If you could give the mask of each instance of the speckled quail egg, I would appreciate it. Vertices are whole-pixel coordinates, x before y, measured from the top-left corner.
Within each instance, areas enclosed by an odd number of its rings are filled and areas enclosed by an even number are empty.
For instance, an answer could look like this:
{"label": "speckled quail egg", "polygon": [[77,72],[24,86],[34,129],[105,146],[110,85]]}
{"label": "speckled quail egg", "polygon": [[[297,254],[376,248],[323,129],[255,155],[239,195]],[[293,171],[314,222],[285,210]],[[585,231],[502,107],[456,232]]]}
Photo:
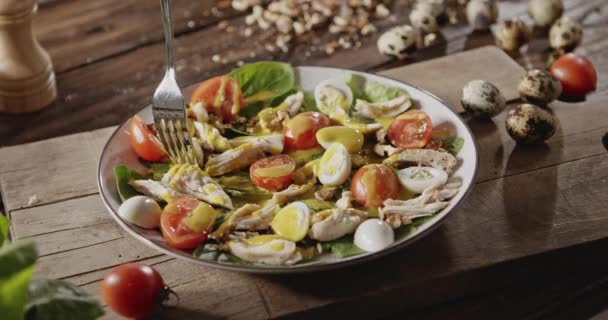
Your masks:
{"label": "speckled quail egg", "polygon": [[495,0],[471,0],[467,5],[466,9],[466,13],[467,19],[469,23],[475,30],[479,30],[488,29],[492,24],[496,22],[498,15],[498,9]]}
{"label": "speckled quail egg", "polygon": [[407,25],[394,27],[388,30],[379,37],[377,44],[379,51],[383,54],[401,59],[405,59],[406,58],[422,47],[422,38],[419,31],[411,26]]}
{"label": "speckled quail egg", "polygon": [[562,89],[561,83],[547,71],[538,69],[534,69],[527,72],[521,80],[518,86],[518,91],[521,98],[525,101],[531,102],[542,106],[546,105],[556,99],[561,95]]}
{"label": "speckled quail egg", "polygon": [[524,45],[528,43],[531,35],[528,27],[522,20],[518,19],[509,20],[501,21],[497,26],[495,32],[495,36],[497,45],[504,49],[508,51],[515,51],[520,49]]}
{"label": "speckled quail egg", "polygon": [[368,252],[377,252],[391,245],[394,241],[394,231],[387,223],[379,219],[368,219],[359,225],[355,231],[354,240],[354,244],[361,249]]}
{"label": "speckled quail egg", "polygon": [[562,17],[553,24],[549,33],[549,42],[551,47],[561,52],[571,52],[581,43],[583,32],[581,24],[577,21],[568,17]]}
{"label": "speckled quail egg", "polygon": [[542,27],[546,27],[552,25],[556,20],[560,18],[563,13],[564,9],[563,5],[561,0],[530,0],[528,4],[528,13],[530,17],[534,20],[535,24]]}
{"label": "speckled quail egg", "polygon": [[532,144],[541,143],[551,137],[555,131],[555,122],[553,116],[547,111],[533,104],[521,104],[510,110],[506,119],[506,129],[510,136],[519,143],[526,144]]}
{"label": "speckled quail egg", "polygon": [[485,118],[489,118],[500,113],[505,108],[506,100],[498,88],[488,81],[482,80],[472,80],[464,86],[461,101],[461,103],[464,109],[475,117]]}
{"label": "speckled quail egg", "polygon": [[432,1],[418,1],[409,15],[410,21],[414,27],[425,33],[434,33],[438,31],[440,27],[446,24],[448,19],[446,13],[445,6],[442,2]]}
{"label": "speckled quail egg", "polygon": [[145,196],[133,196],[122,203],[118,209],[118,213],[120,217],[129,222],[143,228],[150,229],[157,228],[160,224],[161,209],[157,202],[150,198]]}

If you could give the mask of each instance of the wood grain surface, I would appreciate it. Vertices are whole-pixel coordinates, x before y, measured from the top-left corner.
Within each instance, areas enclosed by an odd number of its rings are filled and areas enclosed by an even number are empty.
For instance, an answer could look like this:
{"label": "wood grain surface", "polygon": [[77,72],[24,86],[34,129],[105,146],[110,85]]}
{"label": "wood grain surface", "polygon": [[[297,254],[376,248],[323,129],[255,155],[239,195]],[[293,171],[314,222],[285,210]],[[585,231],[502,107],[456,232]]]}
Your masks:
{"label": "wood grain surface", "polygon": [[[121,230],[106,212],[97,193],[95,168],[103,145],[116,125],[148,103],[162,71],[164,60],[157,2],[139,0],[113,1],[41,0],[35,31],[55,62],[61,98],[45,111],[24,116],[0,115],[0,145],[13,145],[79,132],[83,133],[0,149],[0,189],[5,208],[13,222],[11,234],[14,238],[34,238],[38,243],[41,256],[35,276],[63,278],[99,295],[99,282],[113,266],[135,260],[155,266],[181,297],[180,307],[163,312],[162,319],[207,319],[224,318],[259,319],[279,317],[302,319],[317,317],[456,319],[518,318],[585,319],[608,307],[603,299],[608,291],[605,251],[608,246],[608,154],[601,142],[608,132],[608,3],[604,0],[565,0],[566,14],[583,20],[585,41],[578,51],[588,56],[598,70],[598,90],[585,101],[576,103],[555,102],[551,107],[559,124],[555,135],[544,146],[533,148],[518,147],[504,130],[504,113],[487,122],[466,119],[478,142],[480,161],[478,180],[471,196],[437,231],[403,251],[377,261],[352,268],[303,276],[254,276],[192,266],[145,248]],[[494,42],[489,33],[471,33],[464,24],[447,27],[439,43],[418,53],[414,59],[400,63],[378,55],[373,36],[358,51],[344,51],[328,56],[319,51],[305,57],[306,46],[296,46],[288,55],[268,52],[260,46],[263,34],[244,39],[240,35],[219,30],[215,23],[224,20],[237,27],[243,25],[243,15],[226,8],[212,14],[212,1],[174,0],[180,84],[190,84],[233,68],[238,61],[268,59],[288,61],[302,65],[326,65],[380,72],[429,89],[457,108],[461,85],[472,77],[493,79],[511,100],[515,97],[511,83],[521,76],[521,68],[511,62],[496,69],[492,59],[481,61],[484,73],[462,61],[476,54],[471,50]],[[548,53],[546,40],[537,35],[525,53],[512,57],[524,68],[544,66]],[[525,1],[500,2],[500,17],[525,16]],[[395,5],[397,20],[380,25],[381,30],[405,21],[412,1],[398,0]],[[211,63],[212,55],[219,53],[228,63]],[[505,56],[502,52],[488,48],[484,56]],[[449,77],[434,79],[437,68]],[[451,57],[415,64],[422,61],[447,55]],[[107,319],[119,318],[108,309]]]}

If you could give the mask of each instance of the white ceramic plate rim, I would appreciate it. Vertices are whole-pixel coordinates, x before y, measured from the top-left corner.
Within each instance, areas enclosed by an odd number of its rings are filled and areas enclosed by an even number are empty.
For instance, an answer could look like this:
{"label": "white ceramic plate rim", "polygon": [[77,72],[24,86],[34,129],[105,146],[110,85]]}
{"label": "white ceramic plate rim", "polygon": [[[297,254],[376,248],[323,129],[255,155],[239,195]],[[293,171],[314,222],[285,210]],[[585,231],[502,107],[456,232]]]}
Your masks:
{"label": "white ceramic plate rim", "polygon": [[[117,223],[131,235],[149,247],[176,258],[183,259],[206,266],[221,269],[240,272],[263,274],[286,274],[303,273],[340,268],[372,260],[395,252],[420,239],[434,230],[443,222],[448,215],[459,207],[463,200],[467,198],[472,190],[477,176],[479,159],[476,142],[472,133],[465,121],[444,102],[434,94],[405,82],[378,75],[338,68],[310,66],[299,66],[295,68],[298,75],[300,70],[309,70],[314,73],[316,69],[325,72],[332,71],[337,74],[350,73],[378,79],[382,82],[395,86],[408,86],[418,90],[440,103],[445,110],[457,118],[465,128],[472,144],[474,170],[470,181],[462,181],[466,189],[458,199],[452,199],[448,208],[433,216],[432,220],[422,225],[411,235],[404,239],[400,240],[391,246],[379,252],[369,253],[343,258],[331,263],[317,263],[276,267],[272,266],[242,265],[223,263],[211,260],[199,259],[184,251],[167,249],[155,243],[138,232],[134,226],[122,220],[116,211],[111,205],[109,199],[109,192],[103,186],[102,165],[107,149],[116,136],[125,125],[126,121],[119,126],[112,134],[106,143],[98,163],[97,182],[101,198],[107,210]],[[135,114],[143,112],[151,106],[147,106]]]}

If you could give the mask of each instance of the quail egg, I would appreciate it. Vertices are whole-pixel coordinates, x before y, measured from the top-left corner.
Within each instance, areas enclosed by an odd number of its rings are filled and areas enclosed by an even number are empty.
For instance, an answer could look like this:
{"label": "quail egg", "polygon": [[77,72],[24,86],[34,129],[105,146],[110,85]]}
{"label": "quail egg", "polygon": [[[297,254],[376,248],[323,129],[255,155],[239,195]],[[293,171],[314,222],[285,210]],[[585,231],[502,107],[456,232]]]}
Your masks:
{"label": "quail egg", "polygon": [[528,4],[528,12],[529,16],[533,19],[536,25],[543,27],[547,27],[553,24],[556,20],[560,18],[563,13],[564,9],[563,5],[561,0],[530,0]]}
{"label": "quail egg", "polygon": [[388,30],[379,37],[377,44],[379,51],[383,54],[401,59],[404,59],[411,55],[419,49],[422,48],[422,38],[419,31],[411,26],[407,25],[394,27]]}
{"label": "quail egg", "polygon": [[321,158],[318,167],[318,179],[323,185],[336,186],[343,184],[349,178],[352,167],[351,157],[345,146],[339,143],[334,143],[327,149]]}
{"label": "quail egg", "polygon": [[524,101],[528,101],[542,106],[546,105],[556,99],[561,95],[562,89],[561,83],[547,71],[535,69],[527,72],[518,85],[518,90],[521,97]]}
{"label": "quail egg", "polygon": [[533,104],[521,104],[509,111],[506,120],[506,129],[510,136],[519,143],[526,144],[532,144],[541,143],[553,136],[555,129],[555,122],[553,116],[547,111]]}
{"label": "quail egg", "polygon": [[498,114],[505,108],[506,100],[498,88],[488,81],[480,80],[473,80],[466,84],[463,89],[461,103],[464,109],[475,117],[485,118],[489,118]]}
{"label": "quail egg", "polygon": [[530,31],[528,27],[522,20],[518,19],[509,20],[501,21],[497,26],[495,32],[495,36],[497,44],[498,45],[505,50],[510,51],[515,51],[520,49],[524,45],[528,43],[530,39]]}
{"label": "quail egg", "polygon": [[434,33],[440,30],[438,29],[447,23],[447,17],[444,4],[440,2],[418,1],[414,7],[409,16],[411,22],[414,27],[425,33]]}
{"label": "quail egg", "polygon": [[562,17],[553,24],[549,32],[549,42],[551,47],[562,52],[571,52],[579,45],[582,39],[583,32],[581,24],[577,21],[568,17]]}
{"label": "quail egg", "polygon": [[310,223],[310,209],[305,203],[298,201],[290,204],[278,211],[275,215],[271,223],[271,226],[275,233],[285,239],[296,242],[302,240],[307,234]]}
{"label": "quail egg", "polygon": [[361,249],[368,252],[377,252],[391,245],[394,241],[394,231],[387,223],[379,219],[368,219],[359,225],[355,231],[354,240],[354,244]]}
{"label": "quail egg", "polygon": [[401,183],[406,189],[415,193],[420,194],[428,188],[442,185],[446,183],[449,175],[443,170],[431,167],[409,167],[398,171],[397,175]]}
{"label": "quail egg", "polygon": [[466,15],[469,23],[475,30],[479,30],[488,29],[492,24],[496,22],[498,15],[498,9],[495,0],[472,0],[468,2],[466,9]]}
{"label": "quail egg", "polygon": [[291,265],[303,259],[302,256],[298,251],[295,243],[281,238],[275,235],[260,235],[249,238],[244,241],[230,241],[227,243],[231,253],[240,258],[247,261],[272,265]]}
{"label": "quail egg", "polygon": [[331,115],[337,113],[345,113],[349,109],[353,102],[353,95],[352,91],[344,81],[337,79],[328,79],[321,82],[315,87],[314,94],[316,105],[320,111],[327,115]]}
{"label": "quail egg", "polygon": [[149,229],[157,228],[160,224],[161,209],[157,202],[150,198],[145,196],[133,196],[122,203],[118,210],[119,216],[125,220],[142,228]]}

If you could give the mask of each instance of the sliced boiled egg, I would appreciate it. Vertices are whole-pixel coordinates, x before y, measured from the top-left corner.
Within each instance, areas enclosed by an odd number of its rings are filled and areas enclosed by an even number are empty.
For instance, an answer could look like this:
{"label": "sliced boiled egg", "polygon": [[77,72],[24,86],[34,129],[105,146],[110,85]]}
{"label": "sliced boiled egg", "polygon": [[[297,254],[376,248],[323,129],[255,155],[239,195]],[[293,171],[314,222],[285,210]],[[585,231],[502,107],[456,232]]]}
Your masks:
{"label": "sliced boiled egg", "polygon": [[316,173],[320,182],[324,185],[335,186],[343,184],[348,178],[351,172],[352,164],[350,155],[345,146],[340,143],[334,143],[324,153],[319,162],[318,168]]}
{"label": "sliced boiled egg", "polygon": [[385,222],[379,219],[368,219],[359,225],[355,231],[354,240],[354,244],[361,249],[368,252],[377,252],[391,245],[394,241],[394,233],[392,228]]}
{"label": "sliced boiled egg", "polygon": [[272,228],[276,234],[285,239],[296,242],[302,240],[306,236],[310,223],[310,209],[305,203],[298,201],[290,204],[278,211],[275,215],[271,223]]}
{"label": "sliced boiled egg", "polygon": [[409,167],[398,171],[398,177],[402,185],[407,189],[415,193],[420,194],[427,188],[432,187],[440,186],[446,183],[449,175],[444,171],[440,169],[431,167]]}
{"label": "sliced boiled egg", "polygon": [[356,153],[361,151],[364,141],[364,137],[362,133],[354,129],[348,127],[342,126],[332,126],[323,128],[316,132],[316,137],[318,142],[323,148],[328,149],[332,144],[336,143],[340,143],[345,146],[349,153]]}
{"label": "sliced boiled egg", "polygon": [[157,202],[150,198],[145,196],[133,196],[122,203],[118,210],[119,216],[125,220],[142,228],[149,229],[157,228],[160,224],[160,218],[162,211]]}
{"label": "sliced boiled egg", "polygon": [[335,79],[328,79],[321,82],[315,87],[314,94],[317,107],[319,110],[327,115],[338,114],[345,114],[350,108],[353,102],[353,94],[351,90],[343,80]]}
{"label": "sliced boiled egg", "polygon": [[275,235],[261,235],[247,239],[246,242],[234,241],[228,242],[228,246],[232,254],[242,259],[253,262],[274,265],[291,265],[302,259],[302,255],[297,250],[296,244],[294,242],[282,239]]}

